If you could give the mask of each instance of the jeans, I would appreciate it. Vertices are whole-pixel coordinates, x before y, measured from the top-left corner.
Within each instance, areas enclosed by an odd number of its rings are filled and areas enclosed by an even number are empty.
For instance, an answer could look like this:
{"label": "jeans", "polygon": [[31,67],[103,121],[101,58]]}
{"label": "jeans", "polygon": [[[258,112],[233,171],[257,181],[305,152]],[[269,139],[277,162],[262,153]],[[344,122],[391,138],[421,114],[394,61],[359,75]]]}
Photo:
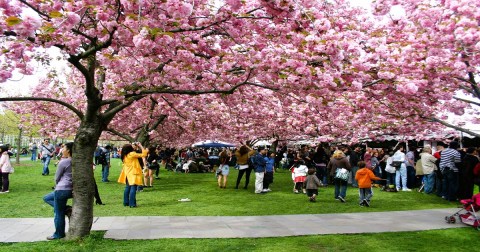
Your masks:
{"label": "jeans", "polygon": [[102,182],[106,182],[110,181],[108,180],[109,172],[109,165],[103,165],[102,163]]}
{"label": "jeans", "polygon": [[371,188],[359,188],[359,203],[362,203],[363,201],[364,200],[368,200],[366,201],[370,202],[370,200],[373,196],[373,192]]}
{"label": "jeans", "polygon": [[442,187],[443,191],[442,196],[444,196],[446,200],[453,201],[455,201],[457,197],[456,196],[457,190],[458,192],[459,178],[459,173],[449,169],[450,170],[445,170],[443,174],[444,174],[443,183]]}
{"label": "jeans", "polygon": [[261,193],[263,189],[263,184],[264,172],[255,172],[255,178],[256,176],[255,183],[255,193]]}
{"label": "jeans", "polygon": [[126,186],[124,192],[124,196],[123,205],[126,206],[135,207],[137,206],[136,201],[136,199],[137,185],[129,185],[128,180],[127,178],[126,182]]}
{"label": "jeans", "polygon": [[346,197],[347,185],[348,185],[347,181],[340,180],[338,179],[334,179],[335,191],[335,199],[336,199],[340,196],[345,199]]}
{"label": "jeans", "polygon": [[2,190],[0,191],[4,192],[9,191],[9,173],[1,173],[1,170],[0,172],[2,179]]}
{"label": "jeans", "polygon": [[36,151],[32,151],[31,156],[31,161],[36,161],[37,157],[37,151],[35,150]]}
{"label": "jeans", "polygon": [[351,170],[352,177],[351,175],[352,181],[352,186],[354,187],[358,187],[358,182],[355,178],[355,176],[359,168],[357,167],[359,166],[353,166]]}
{"label": "jeans", "polygon": [[50,205],[54,208],[54,219],[55,231],[53,235],[54,239],[59,239],[65,237],[65,211],[67,207],[68,198],[69,199],[73,197],[72,190],[57,190],[48,194],[43,198],[46,203]]}
{"label": "jeans", "polygon": [[428,194],[432,193],[434,188],[435,182],[435,177],[436,177],[434,172],[430,173],[432,174],[428,174],[424,175],[424,193]]}
{"label": "jeans", "polygon": [[240,169],[237,178],[236,187],[238,190],[238,187],[242,178],[244,174],[245,173],[246,173],[246,177],[245,184],[244,188],[246,189],[249,183],[250,176],[251,172],[253,169],[249,167],[249,168],[244,169]]}
{"label": "jeans", "polygon": [[48,168],[51,158],[52,157],[48,155],[44,155],[46,156],[43,156],[43,170],[42,175],[49,175],[49,168]]}
{"label": "jeans", "polygon": [[[400,190],[400,184],[402,187],[402,189],[407,189],[407,168],[402,164],[400,168],[396,170],[396,173],[395,182],[397,190]],[[400,182],[401,179],[401,184]]]}

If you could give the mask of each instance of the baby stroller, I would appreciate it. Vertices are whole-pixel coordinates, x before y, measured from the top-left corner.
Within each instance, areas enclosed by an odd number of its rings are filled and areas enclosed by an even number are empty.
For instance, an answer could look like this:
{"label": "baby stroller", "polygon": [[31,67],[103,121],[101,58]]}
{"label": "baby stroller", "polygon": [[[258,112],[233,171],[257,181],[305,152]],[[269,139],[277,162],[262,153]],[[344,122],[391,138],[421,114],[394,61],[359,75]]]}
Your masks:
{"label": "baby stroller", "polygon": [[475,195],[470,199],[464,199],[459,201],[463,205],[461,209],[452,215],[448,216],[445,217],[445,221],[448,223],[455,223],[456,221],[455,215],[456,216],[458,216],[460,221],[465,224],[472,226],[478,230],[480,230],[480,219],[477,214],[478,213],[475,213],[480,211],[480,193],[479,193]]}

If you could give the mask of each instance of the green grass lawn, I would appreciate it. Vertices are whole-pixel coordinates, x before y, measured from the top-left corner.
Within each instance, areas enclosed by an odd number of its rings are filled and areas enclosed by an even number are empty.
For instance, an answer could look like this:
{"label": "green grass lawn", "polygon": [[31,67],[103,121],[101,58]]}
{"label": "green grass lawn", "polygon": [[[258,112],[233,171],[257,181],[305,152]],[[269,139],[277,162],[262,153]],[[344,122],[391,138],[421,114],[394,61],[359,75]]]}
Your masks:
{"label": "green grass lawn", "polygon": [[[218,189],[214,174],[188,174],[168,172],[162,168],[160,180],[154,180],[154,188],[145,188],[137,197],[138,209],[123,208],[122,202],[124,185],[117,183],[121,163],[119,159],[113,159],[109,183],[101,183],[100,167],[94,172],[102,199],[106,205],[94,207],[94,216],[162,216],[181,215],[204,216],[226,216],[333,213],[409,210],[456,207],[458,204],[447,202],[434,195],[425,195],[414,191],[410,192],[389,193],[375,189],[371,208],[362,208],[357,205],[358,193],[356,189],[350,187],[347,192],[347,203],[343,204],[333,200],[333,187],[321,188],[317,203],[310,203],[305,195],[292,193],[293,185],[289,171],[279,171],[274,177],[273,192],[263,195],[253,194],[254,174],[252,174],[248,190],[234,188],[238,171],[231,169],[227,189]],[[433,250],[440,251],[463,251],[480,245],[479,232],[471,228],[460,229],[374,234],[310,236],[298,237],[247,239],[166,239],[143,241],[116,241],[103,239],[103,232],[95,232],[84,241],[63,241],[9,244],[0,244],[0,251],[124,251],[130,248],[149,250],[188,251],[252,251],[421,251]],[[22,161],[22,165],[15,165],[15,173],[10,176],[10,193],[0,195],[0,218],[29,217],[53,217],[53,211],[41,198],[52,190],[55,167],[51,164],[51,176],[41,176],[41,162]],[[178,202],[178,198],[191,198],[192,202]]]}

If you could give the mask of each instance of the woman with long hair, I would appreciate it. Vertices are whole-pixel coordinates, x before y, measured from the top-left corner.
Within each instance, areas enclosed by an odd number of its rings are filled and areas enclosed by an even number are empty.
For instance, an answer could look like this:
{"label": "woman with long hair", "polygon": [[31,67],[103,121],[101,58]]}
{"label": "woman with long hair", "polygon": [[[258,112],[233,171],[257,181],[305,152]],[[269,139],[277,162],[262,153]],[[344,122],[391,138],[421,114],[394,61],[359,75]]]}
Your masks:
{"label": "woman with long hair", "polygon": [[237,163],[239,166],[239,171],[236,184],[235,189],[238,189],[241,180],[244,174],[246,173],[246,179],[244,189],[247,189],[249,182],[251,172],[254,168],[248,165],[248,159],[251,155],[255,154],[255,150],[254,150],[247,145],[242,145],[236,152],[235,150],[235,155],[237,159]]}
{"label": "woman with long hair", "polygon": [[60,239],[65,237],[65,216],[71,217],[72,207],[67,205],[68,199],[73,198],[72,168],[73,142],[63,144],[62,150],[61,148],[62,157],[57,166],[57,169],[55,175],[55,183],[56,183],[54,192],[49,193],[43,198],[45,202],[54,208],[54,219],[55,231],[52,236],[47,237],[48,240]]}
{"label": "woman with long hair", "polygon": [[137,146],[143,151],[141,153],[137,153],[133,145],[131,144],[126,144],[122,147],[121,154],[121,159],[123,163],[122,170],[118,182],[126,185],[124,192],[123,206],[128,206],[132,208],[137,207],[136,198],[137,187],[143,185],[142,176],[142,168],[138,159],[148,156],[148,149],[146,149],[138,142],[133,144]]}

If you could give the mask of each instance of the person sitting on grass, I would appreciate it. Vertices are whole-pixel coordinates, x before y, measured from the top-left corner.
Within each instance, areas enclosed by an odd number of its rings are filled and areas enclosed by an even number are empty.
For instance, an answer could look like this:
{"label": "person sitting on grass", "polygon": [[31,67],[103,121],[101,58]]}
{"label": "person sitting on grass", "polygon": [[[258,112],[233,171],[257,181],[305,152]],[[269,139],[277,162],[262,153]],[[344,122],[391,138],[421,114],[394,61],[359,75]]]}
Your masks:
{"label": "person sitting on grass", "polygon": [[373,196],[372,189],[371,190],[372,184],[372,180],[383,180],[380,178],[375,176],[373,172],[371,167],[369,168],[366,167],[366,163],[363,161],[359,161],[358,164],[359,169],[356,174],[354,179],[358,181],[359,194],[360,200],[359,202],[360,206],[365,206],[369,207],[370,205],[370,201]]}
{"label": "person sitting on grass", "polygon": [[310,201],[313,202],[317,201],[316,200],[316,196],[318,195],[318,186],[319,188],[322,184],[318,178],[315,174],[315,169],[311,168],[309,168],[308,171],[308,175],[306,179],[306,191]]}

